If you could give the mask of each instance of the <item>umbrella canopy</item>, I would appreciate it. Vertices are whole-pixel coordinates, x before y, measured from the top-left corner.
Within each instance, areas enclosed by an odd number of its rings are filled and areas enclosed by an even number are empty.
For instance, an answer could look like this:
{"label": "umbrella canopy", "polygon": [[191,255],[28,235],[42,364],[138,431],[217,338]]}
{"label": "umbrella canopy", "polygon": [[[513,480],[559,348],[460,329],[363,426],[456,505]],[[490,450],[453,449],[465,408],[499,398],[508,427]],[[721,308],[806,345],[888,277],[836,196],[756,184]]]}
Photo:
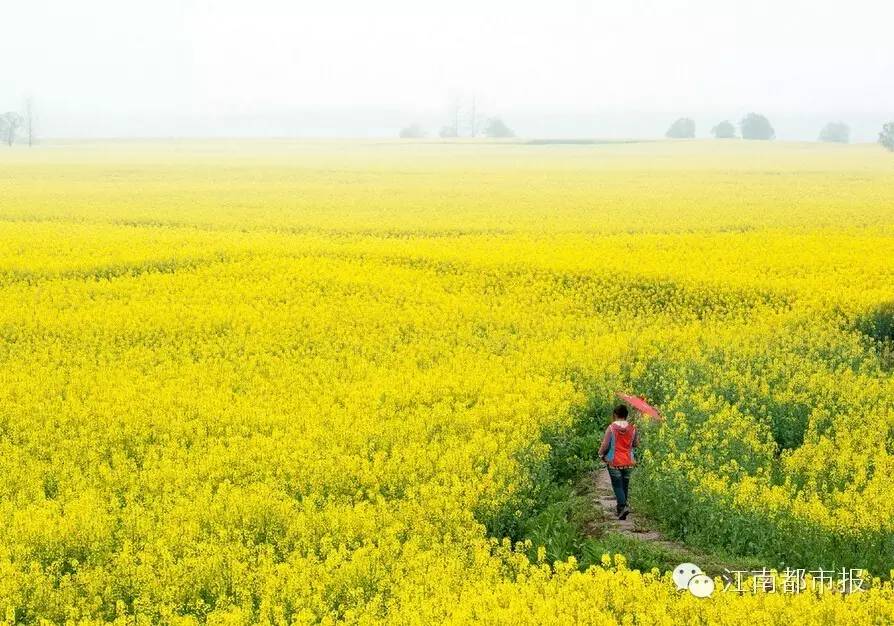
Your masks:
{"label": "umbrella canopy", "polygon": [[616,392],[616,396],[631,406],[631,407],[656,421],[659,421],[664,419],[660,412],[654,407],[649,404],[643,399],[632,395]]}

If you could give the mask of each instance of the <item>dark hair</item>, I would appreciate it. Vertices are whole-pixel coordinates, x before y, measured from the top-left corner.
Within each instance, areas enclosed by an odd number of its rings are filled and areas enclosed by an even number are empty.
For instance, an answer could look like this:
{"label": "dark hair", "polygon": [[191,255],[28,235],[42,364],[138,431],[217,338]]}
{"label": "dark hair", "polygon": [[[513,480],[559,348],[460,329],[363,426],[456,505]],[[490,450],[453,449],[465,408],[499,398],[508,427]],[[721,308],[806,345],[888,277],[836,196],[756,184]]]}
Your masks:
{"label": "dark hair", "polygon": [[626,406],[622,404],[618,404],[613,411],[613,416],[621,418],[628,418],[628,410]]}

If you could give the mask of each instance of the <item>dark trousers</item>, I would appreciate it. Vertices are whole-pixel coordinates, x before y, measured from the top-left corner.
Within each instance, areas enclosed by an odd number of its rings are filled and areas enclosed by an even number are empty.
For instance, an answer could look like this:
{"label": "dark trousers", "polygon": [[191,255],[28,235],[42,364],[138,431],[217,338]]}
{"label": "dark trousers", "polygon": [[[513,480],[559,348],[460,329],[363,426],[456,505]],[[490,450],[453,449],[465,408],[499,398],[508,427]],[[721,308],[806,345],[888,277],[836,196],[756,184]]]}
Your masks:
{"label": "dark trousers", "polygon": [[617,503],[618,512],[628,504],[629,484],[631,475],[633,468],[614,468],[609,466],[608,471]]}

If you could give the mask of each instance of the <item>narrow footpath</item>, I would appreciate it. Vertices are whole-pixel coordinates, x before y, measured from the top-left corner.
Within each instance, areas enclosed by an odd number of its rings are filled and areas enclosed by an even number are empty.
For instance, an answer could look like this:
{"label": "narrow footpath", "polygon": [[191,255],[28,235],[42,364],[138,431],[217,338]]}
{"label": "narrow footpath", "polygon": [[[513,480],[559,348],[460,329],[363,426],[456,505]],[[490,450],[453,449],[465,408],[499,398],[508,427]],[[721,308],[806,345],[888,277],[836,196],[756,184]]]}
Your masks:
{"label": "narrow footpath", "polygon": [[722,575],[726,569],[730,571],[738,568],[737,561],[746,562],[750,559],[731,558],[715,553],[705,552],[681,542],[669,539],[657,530],[658,526],[656,522],[638,511],[635,506],[635,497],[628,518],[622,521],[617,518],[614,495],[607,469],[603,466],[587,474],[583,484],[583,494],[596,504],[601,514],[602,520],[590,522],[587,532],[594,537],[599,537],[607,533],[617,533],[629,539],[642,542],[659,549],[680,562],[691,562],[696,563],[713,574]]}

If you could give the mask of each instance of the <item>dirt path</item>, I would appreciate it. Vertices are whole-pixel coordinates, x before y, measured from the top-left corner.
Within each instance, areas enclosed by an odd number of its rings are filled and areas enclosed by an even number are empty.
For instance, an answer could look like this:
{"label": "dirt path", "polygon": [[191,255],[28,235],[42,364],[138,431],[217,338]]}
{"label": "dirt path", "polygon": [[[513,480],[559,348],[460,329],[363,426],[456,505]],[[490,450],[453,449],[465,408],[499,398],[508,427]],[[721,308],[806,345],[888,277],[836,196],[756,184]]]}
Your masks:
{"label": "dirt path", "polygon": [[[639,513],[634,505],[626,520],[619,520],[616,513],[615,500],[607,470],[604,466],[585,475],[578,487],[579,493],[594,503],[601,514],[601,519],[595,519],[587,523],[585,530],[591,537],[598,538],[607,533],[617,533],[629,539],[642,542],[663,552],[669,568],[675,567],[677,563],[684,562],[698,563],[708,574],[723,576],[731,571],[741,569],[751,569],[756,563],[755,558],[741,557],[731,557],[718,552],[706,552],[680,542],[669,539],[659,532],[655,520]],[[635,477],[632,485],[635,490]]]}
{"label": "dirt path", "polygon": [[618,519],[616,512],[616,502],[607,470],[603,467],[587,474],[587,480],[591,487],[587,495],[598,504],[603,514],[603,521],[599,532],[616,532],[636,540],[647,542],[663,549],[685,555],[693,554],[692,550],[685,545],[668,539],[655,529],[656,525],[653,520],[641,515],[631,506],[631,512],[625,520]]}

